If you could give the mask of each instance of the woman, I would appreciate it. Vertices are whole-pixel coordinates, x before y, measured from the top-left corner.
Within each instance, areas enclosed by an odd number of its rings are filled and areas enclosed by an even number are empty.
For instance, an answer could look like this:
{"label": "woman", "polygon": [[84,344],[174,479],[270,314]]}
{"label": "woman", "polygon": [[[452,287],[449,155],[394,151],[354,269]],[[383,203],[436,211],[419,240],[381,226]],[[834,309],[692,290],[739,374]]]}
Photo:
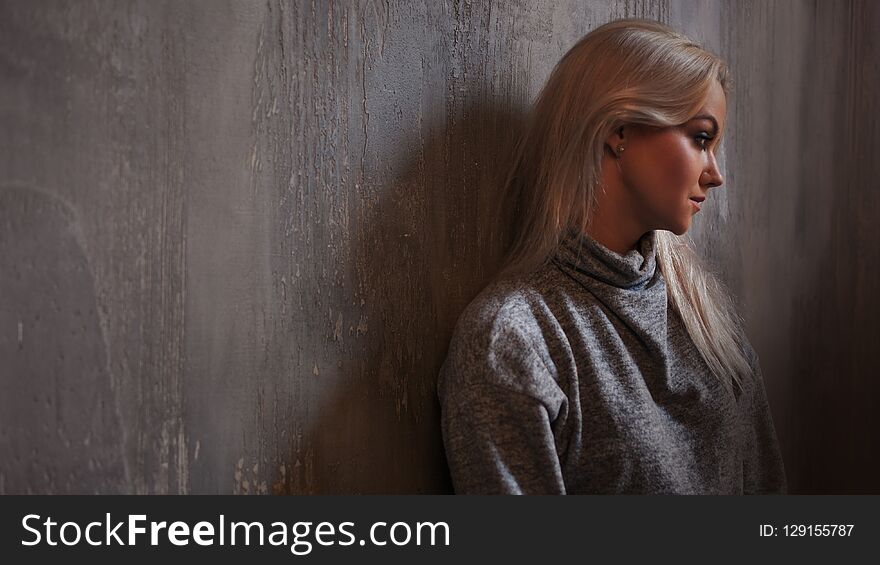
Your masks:
{"label": "woman", "polygon": [[682,35],[657,22],[629,19],[611,22],[590,32],[560,60],[534,105],[506,183],[510,203],[515,203],[515,235],[504,269],[467,307],[457,323],[438,381],[444,443],[455,490],[462,493],[784,493],[785,473],[757,359],[725,287],[703,267],[682,236],[723,181],[715,155],[725,129],[728,70],[723,62]]}

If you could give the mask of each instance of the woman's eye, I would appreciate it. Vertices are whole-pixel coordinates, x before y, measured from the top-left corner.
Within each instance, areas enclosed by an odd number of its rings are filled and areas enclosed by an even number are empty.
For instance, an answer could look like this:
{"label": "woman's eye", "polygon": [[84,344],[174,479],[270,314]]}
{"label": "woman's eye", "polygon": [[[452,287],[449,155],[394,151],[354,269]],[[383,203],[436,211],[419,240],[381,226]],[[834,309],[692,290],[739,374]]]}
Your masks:
{"label": "woman's eye", "polygon": [[705,149],[708,147],[708,143],[714,138],[702,134],[695,137],[698,145],[701,149]]}

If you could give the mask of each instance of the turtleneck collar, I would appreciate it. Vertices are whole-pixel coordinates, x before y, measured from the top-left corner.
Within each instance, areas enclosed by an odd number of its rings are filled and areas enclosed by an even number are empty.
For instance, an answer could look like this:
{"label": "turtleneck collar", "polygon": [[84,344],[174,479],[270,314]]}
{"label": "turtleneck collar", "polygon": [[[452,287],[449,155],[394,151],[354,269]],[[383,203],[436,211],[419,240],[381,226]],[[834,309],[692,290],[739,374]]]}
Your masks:
{"label": "turtleneck collar", "polygon": [[561,271],[586,290],[620,322],[653,354],[666,355],[668,326],[666,285],[657,261],[657,231],[651,230],[641,237],[635,248],[622,255],[610,250],[585,233],[574,230],[566,233],[556,251],[553,261]]}
{"label": "turtleneck collar", "polygon": [[636,248],[621,255],[609,249],[582,231],[572,228],[564,236],[556,252],[555,261],[571,275],[585,283],[582,277],[588,277],[605,284],[622,289],[633,290],[640,290],[649,285],[654,278],[657,270],[656,243],[656,230],[648,231],[637,243]]}

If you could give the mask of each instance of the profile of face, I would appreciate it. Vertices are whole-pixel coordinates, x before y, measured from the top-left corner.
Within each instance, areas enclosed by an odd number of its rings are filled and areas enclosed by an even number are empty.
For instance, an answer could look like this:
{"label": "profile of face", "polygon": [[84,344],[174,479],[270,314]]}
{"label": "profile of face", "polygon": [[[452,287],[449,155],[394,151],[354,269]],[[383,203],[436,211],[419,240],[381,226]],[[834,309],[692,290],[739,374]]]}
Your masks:
{"label": "profile of face", "polygon": [[[711,200],[710,189],[723,185],[723,178],[718,168],[715,153],[719,133],[724,131],[726,116],[726,97],[720,84],[714,80],[707,98],[691,120],[678,126],[659,128],[637,125],[626,125],[614,132],[607,142],[616,157],[608,157],[613,161],[604,164],[612,173],[618,194],[619,212],[625,213],[644,231],[662,229],[681,235],[689,229],[693,216],[699,211],[702,199]],[[617,152],[620,146],[624,147],[623,152]]]}

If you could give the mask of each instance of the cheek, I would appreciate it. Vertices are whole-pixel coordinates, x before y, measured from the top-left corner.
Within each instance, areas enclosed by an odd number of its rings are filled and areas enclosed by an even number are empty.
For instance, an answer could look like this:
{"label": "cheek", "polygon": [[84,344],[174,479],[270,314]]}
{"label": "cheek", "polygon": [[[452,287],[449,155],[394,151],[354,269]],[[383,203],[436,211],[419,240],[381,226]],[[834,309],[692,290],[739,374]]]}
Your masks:
{"label": "cheek", "polygon": [[695,192],[701,170],[701,154],[690,137],[677,131],[669,131],[641,140],[628,166],[623,168],[625,184],[635,198],[657,213],[679,213],[690,206],[686,197]]}
{"label": "cheek", "polygon": [[694,149],[688,146],[689,140],[679,136],[669,139],[657,147],[653,153],[653,165],[657,181],[656,190],[667,195],[674,194],[689,193],[694,190],[692,185],[696,183],[699,173],[699,160]]}

